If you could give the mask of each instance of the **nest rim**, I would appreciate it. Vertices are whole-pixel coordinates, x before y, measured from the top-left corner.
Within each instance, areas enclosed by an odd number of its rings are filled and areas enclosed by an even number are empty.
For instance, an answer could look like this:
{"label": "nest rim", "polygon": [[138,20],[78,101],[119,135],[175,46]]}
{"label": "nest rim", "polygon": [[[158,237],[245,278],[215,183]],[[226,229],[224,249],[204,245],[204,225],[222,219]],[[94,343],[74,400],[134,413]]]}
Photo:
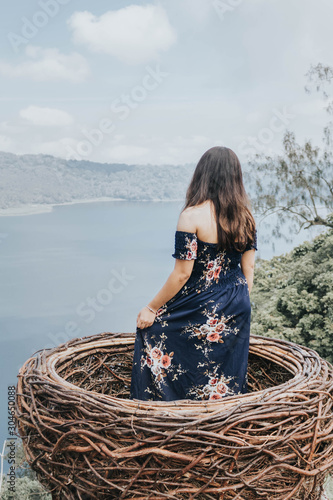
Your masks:
{"label": "nest rim", "polygon": [[[53,348],[36,351],[33,356],[24,363],[19,372],[18,378],[22,375],[26,366],[37,354],[37,368],[39,364],[38,357],[47,357],[45,375],[57,382],[69,390],[79,392],[87,396],[105,400],[105,404],[118,405],[131,412],[149,411],[170,410],[177,410],[180,414],[183,409],[186,414],[192,410],[195,414],[204,408],[205,412],[215,412],[250,402],[262,401],[267,393],[272,401],[272,392],[279,393],[301,383],[303,378],[306,386],[308,383],[307,373],[303,371],[302,358],[297,360],[296,352],[303,358],[314,358],[320,361],[320,357],[317,352],[311,349],[285,340],[255,335],[250,336],[249,354],[253,354],[259,357],[267,359],[286,369],[291,375],[290,379],[283,383],[275,386],[244,394],[227,396],[219,400],[200,400],[182,399],[171,401],[142,400],[118,397],[113,395],[103,394],[93,390],[88,390],[64,379],[58,372],[57,368],[59,364],[74,354],[86,352],[86,356],[90,356],[92,349],[122,345],[133,345],[135,341],[135,333],[119,333],[104,332],[99,334],[77,338]],[[292,361],[281,348],[281,345],[289,348],[293,355]],[[280,358],[272,348],[276,347],[282,354]],[[317,372],[322,369],[319,362]],[[333,370],[333,367],[326,361],[327,365]],[[106,336],[105,339],[100,340],[100,336]],[[265,353],[261,351],[266,348]],[[74,346],[69,345],[74,342]]]}

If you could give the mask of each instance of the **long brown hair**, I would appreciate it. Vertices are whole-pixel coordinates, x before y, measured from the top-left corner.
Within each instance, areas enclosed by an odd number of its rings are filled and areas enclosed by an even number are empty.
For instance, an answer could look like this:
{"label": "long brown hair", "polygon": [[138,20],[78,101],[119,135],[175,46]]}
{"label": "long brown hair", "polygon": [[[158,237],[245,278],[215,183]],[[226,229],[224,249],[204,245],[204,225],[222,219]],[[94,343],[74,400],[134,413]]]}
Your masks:
{"label": "long brown hair", "polygon": [[218,250],[229,250],[233,247],[243,253],[248,242],[253,243],[256,226],[252,213],[250,201],[244,187],[241,165],[237,155],[230,149],[226,147],[213,147],[203,154],[196,167],[186,193],[186,201],[182,211],[189,207],[198,205],[208,200],[213,202],[217,224],[218,244]]}

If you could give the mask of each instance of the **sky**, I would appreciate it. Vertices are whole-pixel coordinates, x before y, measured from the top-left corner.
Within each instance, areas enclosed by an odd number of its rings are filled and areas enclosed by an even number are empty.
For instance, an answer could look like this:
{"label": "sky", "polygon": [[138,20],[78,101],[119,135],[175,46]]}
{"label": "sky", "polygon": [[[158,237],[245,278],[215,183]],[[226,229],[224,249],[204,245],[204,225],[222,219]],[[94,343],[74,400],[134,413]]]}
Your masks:
{"label": "sky", "polygon": [[297,140],[309,139],[320,146],[323,127],[328,120],[323,99],[317,92],[306,93],[307,71],[316,63],[331,64],[333,35],[331,28],[333,5],[331,0],[187,0],[132,1],[42,0],[34,1],[17,0],[7,4],[0,21],[1,38],[0,67],[0,150],[17,154],[48,154],[67,159],[80,159],[106,163],[152,164],[157,165],[195,163],[208,148],[218,145],[230,147],[244,161],[254,153],[274,154],[281,152],[283,135],[286,129],[295,131]]}

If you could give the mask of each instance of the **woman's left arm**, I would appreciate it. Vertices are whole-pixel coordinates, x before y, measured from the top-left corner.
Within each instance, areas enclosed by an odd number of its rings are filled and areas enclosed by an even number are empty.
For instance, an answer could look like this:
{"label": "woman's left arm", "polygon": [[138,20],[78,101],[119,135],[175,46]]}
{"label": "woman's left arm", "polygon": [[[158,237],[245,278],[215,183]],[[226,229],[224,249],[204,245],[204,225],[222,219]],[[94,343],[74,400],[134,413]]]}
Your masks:
{"label": "woman's left arm", "polygon": [[[152,310],[156,311],[175,295],[184,285],[188,280],[192,272],[194,264],[194,260],[176,259],[174,268],[167,280],[161,289],[151,301],[147,304]],[[187,231],[195,233],[197,229],[195,217],[192,209],[185,209],[179,216],[177,226],[177,230],[182,231]],[[155,319],[156,314],[152,312],[146,307],[142,308],[137,317],[137,327],[142,329],[151,326]]]}
{"label": "woman's left arm", "polygon": [[[155,311],[156,311],[176,294],[184,285],[188,280],[192,272],[194,260],[184,260],[176,259],[174,268],[167,280],[161,289],[151,301],[147,305]],[[145,306],[139,313],[137,319],[137,328],[145,328],[151,326],[153,323],[156,315]]]}

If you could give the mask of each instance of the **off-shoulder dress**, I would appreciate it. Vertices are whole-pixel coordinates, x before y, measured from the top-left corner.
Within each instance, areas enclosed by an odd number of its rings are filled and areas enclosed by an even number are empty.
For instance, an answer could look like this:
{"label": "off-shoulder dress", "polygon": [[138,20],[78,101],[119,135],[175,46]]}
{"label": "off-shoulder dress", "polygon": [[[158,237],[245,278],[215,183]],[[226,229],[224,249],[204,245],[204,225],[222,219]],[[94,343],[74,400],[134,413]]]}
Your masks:
{"label": "off-shoulder dress", "polygon": [[[131,383],[131,399],[146,400],[163,400],[167,401],[186,399],[204,400],[218,399],[247,392],[247,371],[250,333],[251,305],[247,281],[240,267],[242,253],[233,248],[231,251],[217,251],[217,244],[201,241],[195,233],[177,230],[175,234],[175,250],[172,256],[178,259],[195,260],[190,278],[176,294],[158,310],[153,325],[143,329],[137,328],[134,349]],[[248,244],[244,252],[253,248],[257,251],[257,229],[254,241]]]}

